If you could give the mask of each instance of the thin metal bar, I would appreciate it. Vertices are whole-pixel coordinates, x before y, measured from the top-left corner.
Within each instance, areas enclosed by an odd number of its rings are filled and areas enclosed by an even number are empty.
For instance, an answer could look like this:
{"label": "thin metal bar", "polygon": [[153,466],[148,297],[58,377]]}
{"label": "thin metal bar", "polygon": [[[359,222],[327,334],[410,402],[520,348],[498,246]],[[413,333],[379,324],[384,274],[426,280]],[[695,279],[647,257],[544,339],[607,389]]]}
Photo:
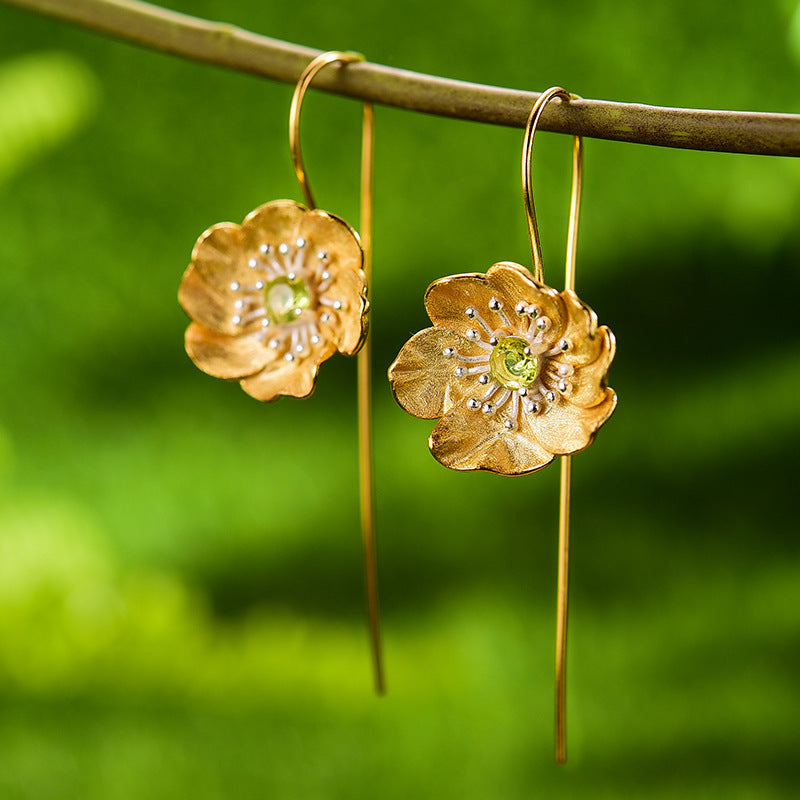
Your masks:
{"label": "thin metal bar", "polygon": [[559,542],[557,608],[555,700],[556,762],[563,765],[566,761],[566,678],[568,599],[569,533],[571,472],[571,456],[567,455],[561,457],[561,480],[559,510]]}
{"label": "thin metal bar", "polygon": [[[358,414],[361,518],[365,579],[375,691],[380,695],[385,694],[385,680],[381,641],[375,522],[374,485],[373,481],[374,465],[371,387],[371,335],[368,335],[357,357],[358,379]],[[372,268],[372,223],[374,124],[373,107],[365,102],[363,114],[362,161],[361,172],[361,238],[364,255],[364,271],[367,278],[367,286],[371,288]]]}
{"label": "thin metal bar", "polygon": [[[557,764],[566,763],[566,684],[569,544],[569,521],[571,478],[571,455],[561,457],[561,474],[559,508],[559,530],[555,675],[555,747]],[[533,197],[531,167],[534,139],[538,123],[548,103],[556,97],[572,103],[576,98],[561,87],[553,87],[540,94],[529,115],[524,135],[521,166],[523,196],[530,240],[535,279],[543,283],[543,260]],[[573,163],[565,273],[565,290],[574,291],[583,166],[583,145],[581,136],[575,136],[573,144]]]}
{"label": "thin metal bar", "polygon": [[365,60],[362,55],[349,52],[330,51],[312,60],[304,70],[299,79],[292,98],[290,109],[289,136],[292,159],[297,179],[305,198],[308,208],[314,210],[316,206],[304,164],[300,138],[300,124],[302,103],[308,88],[318,73],[328,65],[336,63],[346,64]]}
{"label": "thin metal bar", "polygon": [[[380,695],[386,693],[381,642],[377,568],[373,466],[371,382],[371,336],[367,335],[357,358],[360,515],[371,654],[375,691]],[[291,154],[297,178],[310,209],[317,208],[303,162],[300,133],[301,108],[307,91],[315,77],[325,66],[336,63],[349,64],[363,60],[363,55],[351,52],[331,51],[322,54],[310,62],[303,71],[293,94],[290,110],[289,134]],[[361,168],[361,241],[364,258],[363,269],[366,277],[367,287],[371,287],[372,257],[372,233],[374,126],[373,106],[365,101],[363,109]]]}
{"label": "thin metal bar", "polygon": [[[152,49],[293,84],[311,59],[319,55],[321,51],[255,34],[229,24],[213,22],[134,0],[0,0],[8,5],[12,5],[93,29]],[[800,115],[662,107],[639,104],[584,99],[562,106],[550,106],[541,123],[541,129],[588,137],[685,149],[800,157]],[[368,63],[319,77],[317,88],[370,102],[459,119],[523,128],[537,93],[465,82]]]}

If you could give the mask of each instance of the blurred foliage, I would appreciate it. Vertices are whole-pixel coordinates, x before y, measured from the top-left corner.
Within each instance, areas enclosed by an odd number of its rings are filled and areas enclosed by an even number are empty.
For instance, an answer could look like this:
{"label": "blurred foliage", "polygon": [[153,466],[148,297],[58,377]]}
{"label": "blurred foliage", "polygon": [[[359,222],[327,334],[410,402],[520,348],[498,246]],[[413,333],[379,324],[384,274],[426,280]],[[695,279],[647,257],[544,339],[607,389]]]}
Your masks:
{"label": "blurred foliage", "polygon": [[[621,405],[593,448],[575,458],[569,708],[570,763],[562,770],[552,764],[552,674],[558,474],[554,468],[521,480],[449,473],[430,459],[425,442],[432,423],[408,418],[394,405],[382,373],[408,335],[426,324],[421,294],[435,277],[529,257],[518,177],[521,132],[377,108],[374,306],[377,489],[390,696],[371,697],[360,576],[353,360],[327,361],[313,399],[261,406],[238,389],[197,372],[182,351],[185,319],[174,297],[196,235],[277,196],[298,198],[285,136],[291,88],[142,50],[3,7],[0,11],[0,302],[5,379],[0,404],[0,798],[20,798],[428,798],[794,798],[798,781],[800,549],[796,535],[799,423],[800,161],[677,151],[589,141],[577,288],[619,338],[612,378]],[[313,46],[357,49],[375,61],[467,80],[538,89],[558,83],[585,96],[676,105],[800,112],[795,2],[699,4],[509,2],[452,4],[187,2],[181,10]],[[357,223],[359,113],[356,103],[317,93],[304,111],[305,158],[321,205]],[[567,214],[570,142],[544,134],[537,138],[535,188],[549,281],[558,286]]]}

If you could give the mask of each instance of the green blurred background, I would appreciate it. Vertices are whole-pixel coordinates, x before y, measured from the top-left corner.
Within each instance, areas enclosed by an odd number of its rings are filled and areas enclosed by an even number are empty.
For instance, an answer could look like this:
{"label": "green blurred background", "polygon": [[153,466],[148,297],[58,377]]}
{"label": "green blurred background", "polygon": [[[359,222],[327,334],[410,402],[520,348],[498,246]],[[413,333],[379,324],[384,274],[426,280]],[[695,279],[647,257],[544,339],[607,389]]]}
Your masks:
{"label": "green blurred background", "polygon": [[[432,423],[405,416],[391,399],[384,371],[408,335],[425,326],[422,291],[436,277],[529,257],[518,177],[521,132],[377,108],[374,313],[377,481],[382,593],[390,694],[380,701],[371,696],[358,530],[354,360],[327,361],[313,399],[261,406],[236,387],[200,374],[183,353],[184,318],[175,294],[196,235],[218,220],[238,221],[262,201],[299,195],[289,159],[286,127],[292,88],[150,52],[0,6],[0,295],[4,377],[0,394],[0,798],[25,798],[510,798],[796,798],[800,779],[800,567],[796,500],[800,435],[800,161],[588,142],[577,290],[618,336],[618,353],[611,376],[621,404],[594,447],[575,458],[569,686],[569,764],[553,764],[553,677],[558,469],[518,479],[447,472],[430,457],[425,442]],[[184,1],[177,9],[319,48],[357,49],[376,62],[463,79],[536,90],[558,83],[583,96],[669,105],[800,112],[800,15],[793,0],[649,4],[512,0],[458,3]],[[303,147],[320,205],[358,224],[358,104],[320,94],[308,98]],[[535,187],[549,281],[560,284],[569,187],[569,139],[543,133],[537,140]]]}

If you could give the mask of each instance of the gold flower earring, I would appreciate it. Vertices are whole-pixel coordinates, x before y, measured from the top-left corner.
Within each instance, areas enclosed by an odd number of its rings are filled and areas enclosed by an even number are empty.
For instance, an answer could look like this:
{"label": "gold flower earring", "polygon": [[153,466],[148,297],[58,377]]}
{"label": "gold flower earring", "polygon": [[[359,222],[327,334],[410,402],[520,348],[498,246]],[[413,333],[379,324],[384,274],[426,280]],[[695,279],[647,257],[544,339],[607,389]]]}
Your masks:
{"label": "gold flower earring", "polygon": [[412,415],[427,419],[440,418],[428,439],[431,452],[442,465],[457,470],[485,470],[503,475],[524,475],[542,468],[561,455],[561,471],[556,669],[556,757],[559,764],[566,761],[565,698],[569,515],[571,455],[588,447],[600,426],[610,417],[617,403],[616,393],[606,385],[607,373],[615,351],[614,335],[574,293],[576,249],[582,174],[582,138],[574,137],[572,188],[564,290],[560,293],[544,284],[541,249],[531,188],[531,157],[536,126],[547,103],[557,97],[569,103],[570,94],[556,86],[539,95],[527,121],[522,154],[522,186],[531,245],[533,272],[514,262],[497,262],[484,273],[455,274],[436,281],[426,290],[425,307],[434,326],[416,333],[403,347],[389,370],[389,379],[397,402]]}
{"label": "gold flower earring", "polygon": [[314,391],[319,365],[336,352],[358,356],[359,437],[361,517],[372,660],[376,692],[384,693],[384,678],[380,636],[374,518],[370,370],[370,347],[367,335],[367,290],[371,266],[371,224],[373,157],[373,114],[371,104],[364,103],[362,143],[361,212],[362,237],[340,218],[316,207],[304,166],[300,143],[300,115],[303,99],[315,75],[327,65],[364,61],[360,54],[334,51],[317,56],[303,71],[293,95],[290,113],[290,145],[293,163],[307,206],[288,200],[275,200],[253,210],[240,225],[226,222],[213,225],[198,238],[179,290],[179,302],[192,320],[185,334],[186,351],[199,369],[215,377],[239,381],[244,391],[260,401],[272,401],[283,395],[304,398]]}

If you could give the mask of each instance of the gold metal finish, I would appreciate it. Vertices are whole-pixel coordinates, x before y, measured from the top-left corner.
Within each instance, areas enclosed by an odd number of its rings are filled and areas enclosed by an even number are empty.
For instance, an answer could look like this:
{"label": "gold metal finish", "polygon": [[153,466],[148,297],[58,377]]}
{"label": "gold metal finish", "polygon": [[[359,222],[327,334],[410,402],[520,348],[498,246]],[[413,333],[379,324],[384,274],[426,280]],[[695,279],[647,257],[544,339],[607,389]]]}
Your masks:
{"label": "gold metal finish", "polygon": [[[371,341],[366,335],[357,360],[360,513],[371,654],[375,692],[380,695],[385,694],[385,679],[382,654],[379,605],[374,494],[374,464],[372,424],[371,377]],[[302,156],[300,125],[302,104],[307,91],[315,77],[324,67],[335,63],[346,64],[363,61],[364,57],[359,53],[331,51],[314,58],[305,68],[295,89],[291,103],[289,129],[291,155],[296,175],[307,202],[312,209],[315,203]],[[363,106],[361,172],[361,243],[364,257],[363,266],[367,287],[371,279],[372,257],[372,207],[373,189],[374,117],[372,105],[365,102]]]}
{"label": "gold metal finish", "polygon": [[[366,335],[366,278],[362,269],[364,258],[358,236],[346,222],[322,210],[311,211],[291,200],[275,200],[252,211],[241,225],[220,222],[201,235],[193,250],[191,263],[185,273],[179,291],[179,302],[193,321],[185,333],[186,352],[201,370],[215,377],[238,380],[245,391],[260,401],[272,401],[282,395],[305,397],[313,392],[319,365],[337,351],[349,355],[357,353]],[[303,282],[309,295],[307,304],[291,323],[272,323],[266,290],[277,277]]]}
{"label": "gold metal finish", "polygon": [[243,389],[258,400],[271,401],[282,395],[305,397],[313,392],[319,365],[337,351],[350,356],[358,352],[358,398],[361,523],[372,662],[376,692],[385,693],[379,617],[373,476],[370,352],[367,336],[367,285],[372,262],[372,192],[374,121],[372,105],[364,103],[361,190],[361,220],[364,242],[346,222],[316,207],[304,165],[300,142],[300,114],[304,97],[315,75],[328,64],[361,61],[363,57],[355,53],[332,52],[323,54],[306,66],[293,95],[290,112],[290,147],[296,175],[309,207],[287,200],[272,201],[251,212],[241,226],[230,223],[215,224],[198,239],[179,291],[179,301],[192,320],[185,337],[187,352],[200,369],[213,376],[239,380]]}
{"label": "gold metal finish", "polygon": [[[289,131],[291,154],[296,176],[309,208],[313,210],[316,206],[303,162],[300,140],[300,114],[303,100],[308,89],[315,76],[326,66],[337,63],[344,64],[364,61],[363,55],[350,52],[331,51],[322,54],[312,60],[302,72],[296,87],[291,101]],[[368,124],[365,110],[364,123],[364,136],[366,137],[366,126],[371,124],[371,116]]]}
{"label": "gold metal finish", "polygon": [[531,160],[536,127],[548,103],[555,98],[570,102],[574,97],[558,86],[540,94],[528,117],[523,143],[521,167],[523,196],[530,241],[534,274],[519,264],[500,261],[486,272],[452,275],[432,283],[425,294],[425,305],[433,326],[415,334],[404,346],[388,372],[396,400],[408,412],[421,418],[440,418],[429,438],[430,451],[441,464],[456,470],[485,470],[505,475],[523,475],[545,467],[557,454],[562,456],[559,513],[559,554],[556,639],[556,761],[566,761],[566,663],[571,455],[587,447],[617,405],[616,393],[607,386],[607,373],[615,351],[615,339],[608,327],[598,326],[595,313],[574,294],[575,269],[582,175],[582,140],[576,135],[573,148],[573,171],[564,291],[558,292],[543,283],[543,262],[531,183]]}
{"label": "gold metal finish", "polygon": [[[358,355],[358,409],[361,516],[365,579],[375,691],[380,695],[385,694],[385,679],[381,644],[376,537],[374,485],[374,458],[371,389],[371,337],[367,336],[364,345]],[[372,215],[374,128],[373,110],[371,104],[365,103],[363,113],[361,208],[361,237],[364,254],[364,270],[369,287],[372,275]]]}

